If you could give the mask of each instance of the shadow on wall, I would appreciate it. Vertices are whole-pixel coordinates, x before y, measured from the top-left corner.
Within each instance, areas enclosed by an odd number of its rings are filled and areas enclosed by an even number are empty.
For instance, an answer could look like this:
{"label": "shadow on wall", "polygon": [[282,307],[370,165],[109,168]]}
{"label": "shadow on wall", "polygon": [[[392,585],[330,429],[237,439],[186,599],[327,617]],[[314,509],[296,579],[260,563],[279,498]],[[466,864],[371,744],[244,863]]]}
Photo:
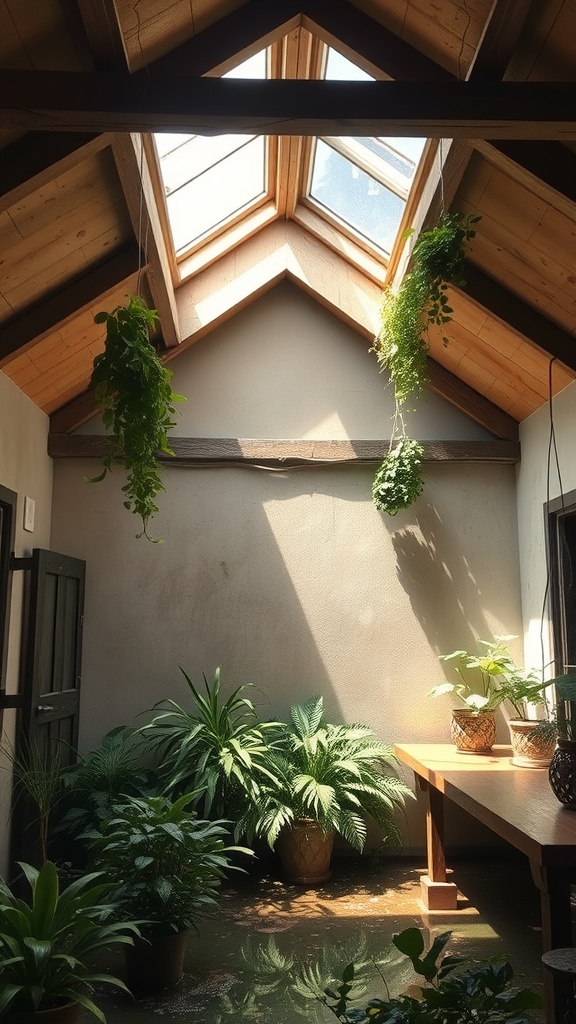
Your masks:
{"label": "shadow on wall", "polygon": [[[445,523],[436,508],[426,503],[415,518],[415,527],[403,528],[392,535],[392,543],[396,553],[398,578],[409,598],[415,614],[433,649],[439,654],[449,653],[456,644],[463,649],[474,651],[477,645],[476,636],[490,638],[492,631],[485,616],[482,589],[464,555],[457,550]],[[430,600],[431,593],[435,595],[435,600]]]}

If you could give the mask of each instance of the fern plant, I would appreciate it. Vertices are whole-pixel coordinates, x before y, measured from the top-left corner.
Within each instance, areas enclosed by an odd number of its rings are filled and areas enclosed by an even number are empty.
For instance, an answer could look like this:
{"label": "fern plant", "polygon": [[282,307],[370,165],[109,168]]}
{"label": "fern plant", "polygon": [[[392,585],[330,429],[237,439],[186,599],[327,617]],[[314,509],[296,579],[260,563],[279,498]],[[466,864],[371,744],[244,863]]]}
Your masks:
{"label": "fern plant", "polygon": [[131,296],[127,306],[118,306],[111,313],[101,312],[94,317],[96,323],[106,324],[105,351],[95,358],[90,384],[97,402],[102,409],[104,426],[114,432],[110,450],[103,458],[103,472],[89,481],[94,483],[103,480],[116,464],[127,470],[127,481],[122,489],[125,495],[124,506],[142,519],[142,531],[136,536],[152,540],[148,533],[148,521],[158,510],[155,498],[164,488],[159,472],[158,451],[173,454],[168,442],[168,432],[174,425],[174,403],[185,399],[172,392],[170,384],[172,373],[163,366],[150,339],[150,333],[159,318],[139,296]]}
{"label": "fern plant", "polygon": [[382,302],[380,331],[374,345],[380,369],[388,371],[394,386],[396,407],[393,432],[388,453],[377,471],[373,487],[373,497],[377,508],[392,515],[412,504],[422,494],[423,484],[421,473],[422,447],[406,435],[401,409],[408,398],[421,396],[427,381],[426,365],[428,348],[426,336],[430,324],[443,326],[452,320],[453,310],[448,301],[447,290],[449,284],[464,286],[465,243],[475,236],[474,224],[481,218],[477,216],[449,213],[443,215],[439,225],[421,234],[413,250],[410,268],[397,292],[386,288]]}
{"label": "fern plant", "polygon": [[358,850],[363,850],[367,833],[365,817],[370,815],[381,827],[387,840],[401,841],[394,815],[412,791],[395,775],[392,748],[378,740],[367,726],[358,724],[340,725],[326,724],[323,720],[323,700],[320,695],[291,708],[291,724],[281,723],[277,726],[263,762],[265,769],[255,798],[238,825],[238,832],[262,837],[273,847],[282,830],[302,820],[310,819],[318,822],[325,834],[336,830]]}

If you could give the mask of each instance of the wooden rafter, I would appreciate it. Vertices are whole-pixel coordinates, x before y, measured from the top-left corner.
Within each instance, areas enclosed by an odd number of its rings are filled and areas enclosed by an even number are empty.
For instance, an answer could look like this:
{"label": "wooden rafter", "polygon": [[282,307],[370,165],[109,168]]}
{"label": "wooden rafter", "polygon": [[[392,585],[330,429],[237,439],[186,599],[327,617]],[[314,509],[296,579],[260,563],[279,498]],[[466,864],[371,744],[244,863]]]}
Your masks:
{"label": "wooden rafter", "polygon": [[190,80],[119,74],[0,70],[0,128],[129,132],[182,131],[200,134],[251,133],[282,135],[366,136],[383,135],[470,138],[576,140],[576,82],[431,82],[423,89],[421,83],[407,82],[260,81],[205,78]]}
{"label": "wooden rafter", "polygon": [[154,305],[159,315],[164,343],[168,347],[178,346],[181,338],[169,257],[158,212],[147,156],[141,136],[133,135],[119,135],[114,139],[112,150],[135,234],[144,249],[147,266],[147,278]]}
{"label": "wooden rafter", "polygon": [[63,287],[51,293],[2,325],[0,332],[0,366],[17,352],[22,351],[39,342],[50,333],[73,320],[81,313],[103,299],[138,272],[139,254],[136,245],[130,245],[119,250],[109,258],[97,264],[88,271],[73,278]]}
{"label": "wooden rafter", "polygon": [[549,204],[573,219],[576,212],[576,153],[557,142],[537,142],[515,141],[488,142],[476,140],[471,144],[488,162],[508,175],[521,186],[526,188]]}
{"label": "wooden rafter", "polygon": [[109,71],[123,69],[126,65],[126,61],[123,38],[116,11],[114,0],[76,0],[91,53],[97,68],[102,71]]}
{"label": "wooden rafter", "polygon": [[516,48],[520,36],[535,0],[493,0],[492,7],[468,71],[467,79],[471,81],[497,81],[502,79]]}
{"label": "wooden rafter", "polygon": [[467,262],[464,272],[466,282],[465,295],[518,333],[549,356],[557,359],[570,370],[576,373],[576,339],[566,331],[559,327],[532,306],[514,295],[471,263]]}
{"label": "wooden rafter", "polygon": [[[284,468],[288,466],[347,463],[373,465],[379,464],[389,450],[389,440],[320,440],[172,437],[170,441],[174,454],[159,453],[159,460],[177,466],[190,466],[211,463],[262,465]],[[422,442],[424,450],[424,462],[485,462],[512,464],[520,462],[520,446],[518,441],[464,441],[426,440]],[[71,434],[50,434],[48,440],[48,454],[53,458],[100,458],[110,449],[110,438],[103,435]]]}
{"label": "wooden rafter", "polygon": [[69,132],[59,133],[31,132],[2,150],[2,159],[0,163],[0,213],[25,198],[90,156],[109,146],[111,142],[111,136],[104,134],[94,134]]}

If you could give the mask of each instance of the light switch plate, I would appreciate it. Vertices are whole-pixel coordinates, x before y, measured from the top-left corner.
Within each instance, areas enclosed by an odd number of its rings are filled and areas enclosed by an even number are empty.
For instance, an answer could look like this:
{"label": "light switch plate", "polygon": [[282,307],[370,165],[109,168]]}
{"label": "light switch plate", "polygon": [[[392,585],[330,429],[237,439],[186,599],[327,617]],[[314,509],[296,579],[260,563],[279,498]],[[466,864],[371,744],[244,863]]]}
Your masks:
{"label": "light switch plate", "polygon": [[35,500],[25,495],[24,504],[24,508],[23,527],[25,531],[32,532],[34,531],[35,519]]}

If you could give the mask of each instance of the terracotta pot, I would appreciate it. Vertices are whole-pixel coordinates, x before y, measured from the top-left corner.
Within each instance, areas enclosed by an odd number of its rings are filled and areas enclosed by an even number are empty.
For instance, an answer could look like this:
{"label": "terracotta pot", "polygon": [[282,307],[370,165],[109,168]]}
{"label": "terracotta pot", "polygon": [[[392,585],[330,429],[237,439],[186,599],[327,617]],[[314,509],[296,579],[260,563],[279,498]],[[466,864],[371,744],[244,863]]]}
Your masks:
{"label": "terracotta pot", "polygon": [[6,1019],[6,1024],[79,1024],[81,1016],[81,1005],[75,1002],[71,1002],[46,1010],[28,1011],[9,1013]]}
{"label": "terracotta pot", "polygon": [[496,739],[496,726],[495,713],[491,711],[474,712],[468,709],[453,709],[450,733],[452,741],[460,752],[469,753],[482,753],[490,751]]}
{"label": "terracotta pot", "polygon": [[318,885],[330,879],[330,863],[334,838],[333,831],[325,834],[317,821],[310,819],[296,820],[292,828],[282,831],[277,846],[287,881],[307,885]]}
{"label": "terracotta pot", "polygon": [[547,768],[550,764],[556,743],[556,736],[539,735],[535,730],[538,723],[534,721],[518,720],[510,720],[508,723],[513,754],[512,759],[512,764],[522,767],[535,768]]}
{"label": "terracotta pot", "polygon": [[182,980],[184,972],[184,962],[188,931],[184,931],[161,934],[152,933],[147,938],[135,939],[134,945],[125,947],[126,977],[126,984],[133,993],[140,993],[164,989],[175,985]]}
{"label": "terracotta pot", "polygon": [[552,790],[559,801],[571,810],[576,810],[576,741],[559,739],[549,767],[549,779]]}

